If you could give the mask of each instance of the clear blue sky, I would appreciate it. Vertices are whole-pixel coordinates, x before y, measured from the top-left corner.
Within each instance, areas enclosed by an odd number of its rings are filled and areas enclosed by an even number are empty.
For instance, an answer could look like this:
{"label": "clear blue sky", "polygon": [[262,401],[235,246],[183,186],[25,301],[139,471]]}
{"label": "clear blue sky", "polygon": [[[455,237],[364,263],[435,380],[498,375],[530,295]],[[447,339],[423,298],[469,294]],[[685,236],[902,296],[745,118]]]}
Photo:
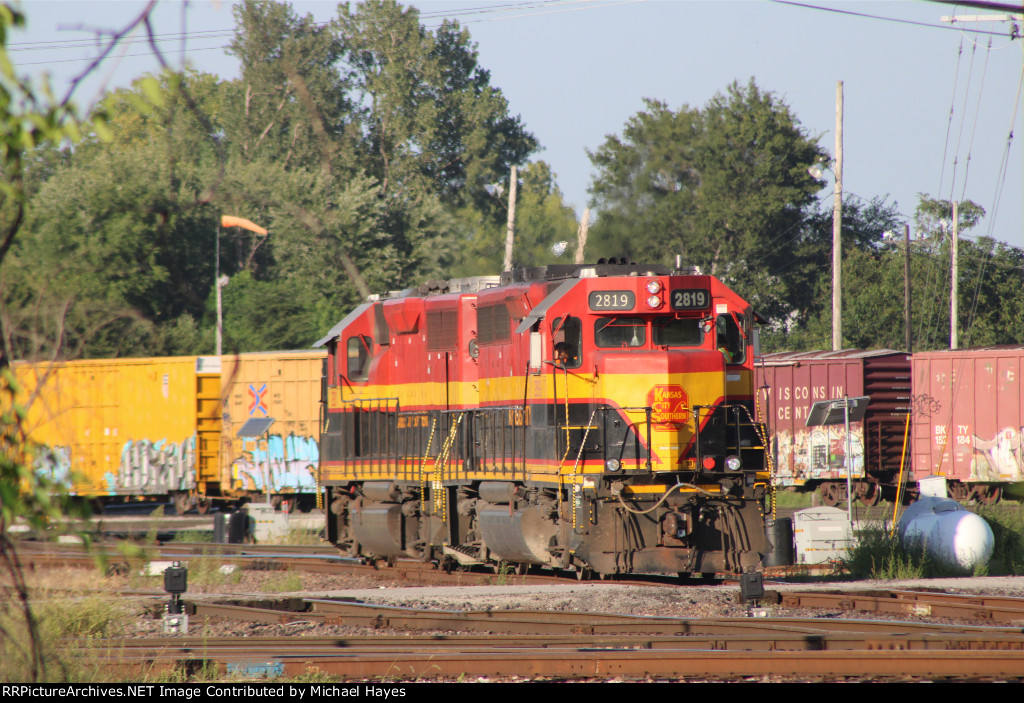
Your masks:
{"label": "clear blue sky", "polygon": [[[544,148],[536,157],[551,164],[565,197],[580,213],[587,202],[592,170],[585,150],[598,148],[607,134],[618,133],[647,97],[698,107],[734,80],[755,79],[761,88],[773,91],[791,106],[807,131],[833,151],[836,81],[845,81],[844,178],[846,192],[866,198],[888,195],[909,218],[921,192],[948,198],[975,200],[990,213],[973,234],[985,234],[1024,247],[1024,109],[1018,110],[1024,53],[1021,40],[1009,40],[1009,22],[959,23],[956,27],[997,33],[961,32],[939,21],[945,15],[991,15],[996,13],[921,1],[807,2],[818,7],[877,16],[871,18],[765,1],[556,0],[545,2],[471,0],[467,2],[416,1],[428,26],[435,26],[446,16],[462,21],[478,44],[480,62]],[[27,73],[50,72],[56,94],[61,95],[96,53],[95,30],[121,28],[146,5],[142,0],[24,1],[29,30],[12,35],[14,61]],[[186,60],[199,70],[236,78],[238,63],[224,53],[233,27],[232,2],[161,0],[155,25],[160,35],[175,35],[160,45],[174,66]],[[104,87],[121,86],[156,66],[145,43],[130,44],[74,93],[79,106],[89,106]],[[325,21],[335,15],[336,2],[292,2],[297,11]],[[822,200],[831,200],[831,184],[821,191]],[[1005,147],[1012,127],[1015,136],[1008,154]]]}

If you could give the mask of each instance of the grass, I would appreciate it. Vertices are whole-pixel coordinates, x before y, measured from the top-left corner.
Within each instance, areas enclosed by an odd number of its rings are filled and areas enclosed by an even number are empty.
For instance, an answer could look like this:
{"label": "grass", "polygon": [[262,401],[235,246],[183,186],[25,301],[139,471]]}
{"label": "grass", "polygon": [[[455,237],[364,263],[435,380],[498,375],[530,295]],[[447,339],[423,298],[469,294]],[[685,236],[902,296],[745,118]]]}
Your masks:
{"label": "grass", "polygon": [[1012,512],[988,509],[978,511],[992,528],[994,539],[993,555],[987,564],[981,564],[967,570],[956,564],[944,563],[928,553],[924,544],[902,544],[899,539],[880,526],[872,526],[858,532],[858,541],[843,561],[844,568],[855,578],[886,579],[910,579],[971,576],[1024,575],[1024,517],[1019,509]]}
{"label": "grass", "polygon": [[209,530],[182,530],[174,534],[170,542],[193,543],[213,543],[213,532]]}
{"label": "grass", "polygon": [[813,491],[800,492],[796,490],[780,489],[776,489],[775,495],[776,499],[776,504],[778,508],[793,508],[798,509],[812,507],[812,501]]}
{"label": "grass", "polygon": [[[33,590],[34,614],[38,624],[39,640],[45,664],[42,680],[50,682],[85,683],[108,680],[107,674],[88,657],[89,642],[110,636],[125,618],[133,617],[122,601],[112,594],[101,593],[75,598],[66,597],[52,598]],[[26,643],[30,640],[22,615],[8,603],[0,607],[0,626],[4,635],[0,640],[0,681],[24,681],[29,665]],[[61,646],[66,639],[77,639],[81,645],[67,650]]]}
{"label": "grass", "polygon": [[303,590],[303,582],[300,574],[292,572],[285,572],[266,580],[261,586],[261,591],[270,593],[293,592]]}
{"label": "grass", "polygon": [[842,561],[846,571],[856,578],[882,579],[886,580],[927,578],[945,576],[961,576],[966,575],[962,569],[956,568],[951,570],[945,565],[939,564],[928,554],[923,545],[903,545],[897,536],[890,536],[889,531],[880,526],[871,526],[858,532],[857,541]]}
{"label": "grass", "polygon": [[988,564],[986,573],[977,575],[1024,575],[1024,511],[1024,505],[1012,511],[995,508],[979,508],[976,513],[987,521],[993,531],[994,541],[993,555]]}
{"label": "grass", "polygon": [[274,544],[297,546],[303,546],[310,545],[314,546],[324,544],[325,542],[321,535],[319,530],[311,530],[303,528],[291,528],[285,536],[278,539]]}

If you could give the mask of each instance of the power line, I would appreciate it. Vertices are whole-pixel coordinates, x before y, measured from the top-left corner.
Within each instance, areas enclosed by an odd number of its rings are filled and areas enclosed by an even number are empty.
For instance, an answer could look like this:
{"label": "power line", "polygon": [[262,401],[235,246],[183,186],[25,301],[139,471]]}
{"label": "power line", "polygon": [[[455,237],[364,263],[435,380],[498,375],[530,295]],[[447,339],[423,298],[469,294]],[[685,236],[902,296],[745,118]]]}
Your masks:
{"label": "power line", "polygon": [[[420,12],[417,17],[421,22],[425,19],[454,18],[464,24],[503,21],[568,12],[599,9],[643,2],[648,0],[616,0],[609,2],[600,2],[596,0],[532,0],[524,2],[466,8],[450,11],[436,11]],[[93,48],[96,44],[99,34],[95,38],[59,40],[47,42],[16,42],[8,45],[8,51],[46,51]],[[184,39],[211,40],[227,38],[233,36],[235,29],[217,29],[151,35],[153,42],[160,44],[179,41]],[[19,62],[17,66],[27,66],[79,62],[93,60],[85,58],[75,58]],[[119,44],[124,47],[140,44],[151,46],[150,36],[124,39]],[[195,52],[227,49],[229,45],[219,44],[215,46],[188,47],[188,52]],[[132,54],[123,54],[120,58],[129,58],[151,56],[151,51]],[[422,23],[426,29],[439,29],[444,22],[436,24]],[[507,13],[527,11],[528,10],[543,10],[539,12],[507,15]],[[314,23],[319,27],[326,27],[331,21]],[[488,17],[488,15],[504,15],[508,16]],[[485,15],[478,18],[472,18],[477,15]]]}
{"label": "power line", "polygon": [[864,18],[936,29],[961,31],[979,34],[986,34],[1000,36],[1005,36],[1006,32],[995,32],[984,30],[956,28],[939,24],[934,24],[918,21],[870,14],[797,2],[790,0],[769,0],[773,3],[787,5],[831,13],[853,16]]}

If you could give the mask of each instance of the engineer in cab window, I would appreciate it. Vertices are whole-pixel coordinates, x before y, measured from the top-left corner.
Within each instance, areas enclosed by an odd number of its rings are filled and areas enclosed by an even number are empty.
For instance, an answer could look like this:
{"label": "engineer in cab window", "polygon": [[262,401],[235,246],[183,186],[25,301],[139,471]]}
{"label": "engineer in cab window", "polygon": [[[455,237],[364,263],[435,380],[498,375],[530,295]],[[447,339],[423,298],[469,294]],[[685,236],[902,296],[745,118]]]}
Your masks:
{"label": "engineer in cab window", "polygon": [[572,366],[576,357],[573,345],[566,342],[559,342],[554,345],[554,358],[555,364],[564,368],[568,368]]}

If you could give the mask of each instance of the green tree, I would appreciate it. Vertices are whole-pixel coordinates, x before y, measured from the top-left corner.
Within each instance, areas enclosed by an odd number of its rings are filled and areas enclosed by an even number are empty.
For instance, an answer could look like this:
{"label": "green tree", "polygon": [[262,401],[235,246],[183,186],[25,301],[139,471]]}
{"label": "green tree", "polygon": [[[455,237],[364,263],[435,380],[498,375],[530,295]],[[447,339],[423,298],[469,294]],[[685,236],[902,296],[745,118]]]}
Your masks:
{"label": "green tree", "polygon": [[[844,204],[843,313],[844,346],[856,348],[905,348],[904,292],[905,246],[901,235],[884,241],[874,234],[884,230],[899,233],[892,210],[858,212],[848,203]],[[960,345],[1020,344],[1023,340],[1024,306],[1018,292],[1024,284],[1024,251],[983,237],[976,239],[964,237],[959,240]],[[912,297],[911,330],[914,351],[948,348],[950,340],[951,204],[922,195],[915,216],[915,235],[910,244]],[[787,335],[769,334],[765,345],[768,350],[829,348],[831,341],[831,307],[823,303]],[[967,200],[960,209],[960,228],[965,234],[982,220],[984,209]],[[823,302],[831,299],[831,280],[827,274],[818,278],[814,294]],[[863,219],[861,227],[869,235],[858,240],[846,228]],[[823,228],[830,215],[822,211],[820,224]],[[828,263],[822,263],[823,271],[829,271]]]}
{"label": "green tree", "polygon": [[[567,205],[548,164],[542,161],[530,163],[518,170],[517,199],[515,214],[515,238],[513,252],[513,267],[545,265],[560,260],[551,247],[560,242],[569,242],[573,245],[566,248],[561,261],[566,264],[572,260],[571,253],[574,247],[577,225],[573,209]],[[499,272],[503,264],[507,226],[507,201],[509,189],[507,179],[497,187],[489,186],[492,197],[506,216],[498,223],[486,213],[471,205],[464,206],[458,211],[456,219],[459,235],[465,243],[464,253],[453,271],[456,276],[468,276]]]}
{"label": "green tree", "polygon": [[1,277],[4,282],[2,297],[12,349],[19,357],[30,358],[44,349],[49,356],[60,351],[65,357],[140,355],[196,352],[198,327],[213,280],[212,246],[216,220],[206,203],[217,179],[216,150],[191,111],[183,109],[179,100],[181,84],[189,82],[193,93],[204,97],[206,114],[216,114],[217,82],[212,76],[166,74],[137,80],[131,89],[118,91],[107,98],[103,107],[115,136],[105,144],[92,133],[37,190],[29,203],[24,230]]}
{"label": "green tree", "polygon": [[636,260],[669,262],[680,253],[684,261],[722,279],[752,301],[763,316],[783,321],[796,306],[804,288],[773,272],[793,261],[819,186],[806,172],[809,165],[827,156],[805,132],[787,105],[771,92],[762,91],[752,80],[746,85],[734,83],[699,110],[685,105],[675,112],[662,102],[647,100],[646,109],[629,119],[621,137],[611,135],[590,157],[597,173],[590,190],[600,214],[591,234],[597,254],[626,255]]}

